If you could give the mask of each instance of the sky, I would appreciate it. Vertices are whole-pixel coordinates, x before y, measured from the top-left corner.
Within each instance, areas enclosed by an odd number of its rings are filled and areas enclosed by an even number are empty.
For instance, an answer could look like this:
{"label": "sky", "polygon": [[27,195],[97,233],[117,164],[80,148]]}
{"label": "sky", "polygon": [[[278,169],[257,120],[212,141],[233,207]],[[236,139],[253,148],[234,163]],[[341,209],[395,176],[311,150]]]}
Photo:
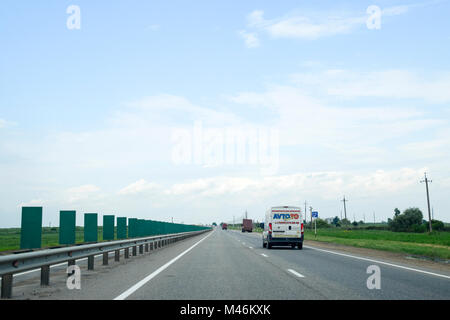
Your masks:
{"label": "sky", "polygon": [[249,219],[263,221],[266,208],[282,205],[312,207],[323,218],[343,215],[343,196],[347,199],[347,217],[351,220],[384,221],[393,216],[394,208],[419,207],[427,218],[427,197],[423,180],[425,171],[432,181],[429,185],[431,205],[435,219],[450,222],[450,76],[450,1],[169,1],[72,1],[52,0],[44,1],[4,0],[0,9],[0,227],[20,227],[22,206],[43,206],[43,225],[58,226],[60,210],[77,210],[77,225],[83,225],[83,212],[183,223],[204,224],[239,221],[247,210]]}

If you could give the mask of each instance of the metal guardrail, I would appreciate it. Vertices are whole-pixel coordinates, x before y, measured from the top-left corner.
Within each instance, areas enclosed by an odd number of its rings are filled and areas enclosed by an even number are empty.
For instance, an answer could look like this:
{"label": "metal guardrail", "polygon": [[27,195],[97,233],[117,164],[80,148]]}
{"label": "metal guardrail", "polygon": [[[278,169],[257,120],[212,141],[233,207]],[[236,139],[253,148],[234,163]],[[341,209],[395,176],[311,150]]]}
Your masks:
{"label": "metal guardrail", "polygon": [[124,258],[129,260],[131,247],[133,256],[137,256],[137,251],[142,254],[178,241],[207,232],[212,230],[205,230],[164,235],[105,242],[67,247],[63,248],[39,250],[39,251],[0,256],[0,276],[2,277],[1,286],[1,299],[12,298],[13,274],[35,269],[41,269],[41,286],[48,286],[50,283],[50,266],[61,263],[68,262],[68,265],[75,265],[76,259],[88,258],[88,270],[94,270],[94,257],[103,253],[103,265],[108,265],[109,253],[115,251],[115,261],[120,261],[120,250],[124,250]]}

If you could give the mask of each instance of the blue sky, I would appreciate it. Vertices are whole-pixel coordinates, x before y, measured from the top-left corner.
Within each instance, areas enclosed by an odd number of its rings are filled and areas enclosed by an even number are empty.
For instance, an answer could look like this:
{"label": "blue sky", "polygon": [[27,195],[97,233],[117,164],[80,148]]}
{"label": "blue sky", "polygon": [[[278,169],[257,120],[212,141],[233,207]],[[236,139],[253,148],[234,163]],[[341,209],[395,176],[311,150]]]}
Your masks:
{"label": "blue sky", "polygon": [[[44,3],[25,1],[3,1],[0,16],[0,227],[20,225],[20,205],[44,205],[44,224],[57,224],[58,209],[76,209],[81,223],[82,213],[88,211],[134,217],[193,223],[208,223],[240,216],[247,209],[253,219],[263,219],[265,207],[283,204],[299,205],[306,200],[325,217],[340,215],[344,193],[349,199],[349,214],[359,220],[375,211],[380,220],[390,217],[395,207],[419,206],[426,214],[424,186],[419,183],[425,169],[432,176],[431,195],[436,218],[449,222],[450,156],[450,40],[450,1],[403,2],[399,1],[284,1],[277,3],[270,1],[221,2],[215,1],[48,1]],[[183,144],[172,137],[176,132],[193,133],[195,123],[218,130],[251,128],[274,129],[279,135],[275,149],[278,157],[275,171],[268,173],[248,161],[243,164],[191,163],[176,164],[172,153]],[[71,14],[65,12],[71,4],[80,7],[81,29],[69,30],[66,23]],[[370,4],[381,9],[381,28],[369,29],[366,24]]]}

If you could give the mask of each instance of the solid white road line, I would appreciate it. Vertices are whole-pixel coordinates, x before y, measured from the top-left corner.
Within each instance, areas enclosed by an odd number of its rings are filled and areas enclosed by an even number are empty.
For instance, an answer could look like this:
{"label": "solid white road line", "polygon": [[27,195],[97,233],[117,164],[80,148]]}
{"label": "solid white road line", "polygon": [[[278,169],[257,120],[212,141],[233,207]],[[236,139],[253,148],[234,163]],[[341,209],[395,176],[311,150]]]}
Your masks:
{"label": "solid white road line", "polygon": [[254,248],[250,246],[249,249],[253,249]]}
{"label": "solid white road line", "polygon": [[184,255],[190,251],[199,244],[215,232],[212,232],[197,242],[189,248],[168,262],[143,279],[121,294],[115,298],[113,299],[116,300],[123,300],[135,292],[144,285],[168,267],[179,259]]}
{"label": "solid white road line", "polygon": [[311,249],[328,253],[343,256],[352,258],[371,262],[381,264],[387,265],[389,266],[417,272],[435,276],[445,278],[450,280],[450,276],[435,273],[422,270],[403,266],[385,262],[356,256],[345,254],[317,248],[309,246],[303,246],[310,249]]}
{"label": "solid white road line", "polygon": [[268,257],[268,256],[264,254],[260,254],[263,255],[261,256]]}
{"label": "solid white road line", "polygon": [[287,269],[287,271],[291,272],[291,273],[300,278],[304,278],[305,277],[301,274],[292,269]]}

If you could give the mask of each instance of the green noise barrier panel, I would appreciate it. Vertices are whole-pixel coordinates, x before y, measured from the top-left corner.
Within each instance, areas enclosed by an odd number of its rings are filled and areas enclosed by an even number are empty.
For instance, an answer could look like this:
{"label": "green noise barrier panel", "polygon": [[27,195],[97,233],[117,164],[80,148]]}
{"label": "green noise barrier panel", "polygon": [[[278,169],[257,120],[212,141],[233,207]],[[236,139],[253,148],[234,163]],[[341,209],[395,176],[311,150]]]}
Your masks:
{"label": "green noise barrier panel", "polygon": [[97,242],[98,240],[98,217],[97,213],[85,213],[84,218],[84,242]]}
{"label": "green noise barrier panel", "polygon": [[21,227],[20,248],[23,249],[30,249],[41,248],[42,240],[42,207],[22,207]]}
{"label": "green noise barrier panel", "polygon": [[66,245],[70,245],[75,244],[76,238],[76,211],[60,211],[59,235],[59,244]]}
{"label": "green noise barrier panel", "polygon": [[128,237],[131,238],[137,237],[137,223],[138,219],[134,218],[130,218],[129,220],[129,224]]}
{"label": "green noise barrier panel", "polygon": [[103,218],[103,240],[114,240],[114,224],[115,216],[113,215],[104,215]]}
{"label": "green noise barrier panel", "polygon": [[117,239],[126,239],[127,237],[127,218],[125,217],[117,217]]}

